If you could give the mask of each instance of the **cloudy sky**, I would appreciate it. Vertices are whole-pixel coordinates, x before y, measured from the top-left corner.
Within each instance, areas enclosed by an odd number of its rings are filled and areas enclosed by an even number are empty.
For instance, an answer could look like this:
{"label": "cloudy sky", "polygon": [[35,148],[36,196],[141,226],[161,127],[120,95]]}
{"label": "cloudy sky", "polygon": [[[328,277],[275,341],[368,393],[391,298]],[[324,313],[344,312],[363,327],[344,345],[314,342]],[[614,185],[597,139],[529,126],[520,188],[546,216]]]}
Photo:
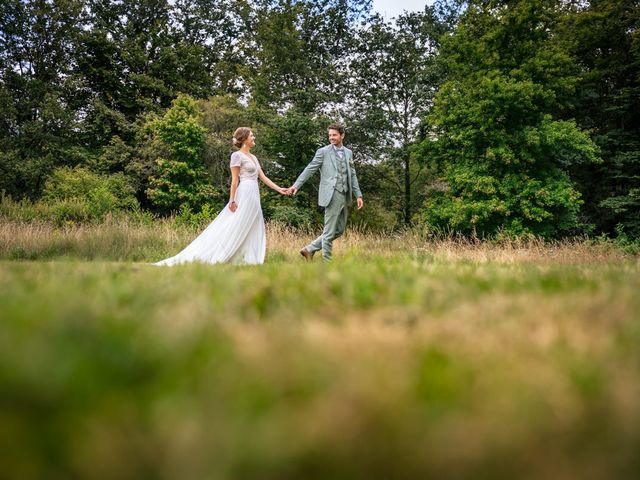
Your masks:
{"label": "cloudy sky", "polygon": [[395,17],[402,13],[404,10],[409,11],[421,11],[426,4],[432,4],[435,0],[373,0],[373,10],[388,18]]}

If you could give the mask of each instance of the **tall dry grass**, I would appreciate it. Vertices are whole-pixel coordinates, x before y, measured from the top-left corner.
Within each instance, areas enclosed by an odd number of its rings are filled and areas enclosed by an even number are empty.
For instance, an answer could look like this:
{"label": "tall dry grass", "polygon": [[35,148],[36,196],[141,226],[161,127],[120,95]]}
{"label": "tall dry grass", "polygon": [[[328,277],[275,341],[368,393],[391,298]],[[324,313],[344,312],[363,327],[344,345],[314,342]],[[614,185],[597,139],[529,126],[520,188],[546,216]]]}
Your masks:
{"label": "tall dry grass", "polygon": [[[0,258],[16,260],[23,259],[33,260],[58,258],[99,259],[117,261],[154,261],[174,254],[188,244],[200,231],[195,228],[179,226],[172,219],[141,223],[124,218],[93,225],[69,225],[60,227],[44,222],[22,222],[0,221]],[[620,261],[635,257],[611,242],[587,240],[546,241],[538,239],[490,241],[473,240],[461,238],[434,238],[415,230],[384,233],[367,233],[351,228],[334,245],[335,258],[362,258],[404,255],[417,259],[432,258],[445,261],[464,260],[479,262],[533,262],[543,264],[594,263]],[[311,241],[320,232],[295,230],[279,223],[269,223],[267,227],[267,261],[291,261],[297,258],[299,249]]]}

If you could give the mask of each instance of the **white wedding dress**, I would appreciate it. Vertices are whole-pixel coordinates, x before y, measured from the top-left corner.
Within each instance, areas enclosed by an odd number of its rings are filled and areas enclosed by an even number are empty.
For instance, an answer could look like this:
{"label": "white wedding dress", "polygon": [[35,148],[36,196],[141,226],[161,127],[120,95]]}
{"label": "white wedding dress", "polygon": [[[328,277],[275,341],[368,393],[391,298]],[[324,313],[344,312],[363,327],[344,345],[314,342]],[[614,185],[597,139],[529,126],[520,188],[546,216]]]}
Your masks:
{"label": "white wedding dress", "polygon": [[176,255],[153,264],[160,266],[168,266],[190,262],[248,264],[261,264],[265,261],[266,241],[264,220],[260,200],[258,181],[258,174],[261,168],[257,159],[254,155],[247,155],[237,150],[231,156],[230,166],[240,166],[239,182],[235,198],[237,205],[236,211],[232,212],[226,204],[223,209],[201,234],[192,241],[189,245]]}

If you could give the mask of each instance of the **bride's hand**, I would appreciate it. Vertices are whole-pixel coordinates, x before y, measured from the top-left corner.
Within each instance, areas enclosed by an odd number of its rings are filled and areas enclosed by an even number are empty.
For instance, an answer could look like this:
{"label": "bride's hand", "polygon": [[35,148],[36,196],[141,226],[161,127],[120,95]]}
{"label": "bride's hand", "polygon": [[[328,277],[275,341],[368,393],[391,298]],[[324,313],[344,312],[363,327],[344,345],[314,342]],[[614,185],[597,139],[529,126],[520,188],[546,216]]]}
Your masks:
{"label": "bride's hand", "polygon": [[288,189],[287,189],[280,187],[276,190],[281,194],[284,195],[288,195]]}
{"label": "bride's hand", "polygon": [[234,201],[229,203],[229,208],[231,212],[235,212],[236,211],[238,206],[236,202]]}

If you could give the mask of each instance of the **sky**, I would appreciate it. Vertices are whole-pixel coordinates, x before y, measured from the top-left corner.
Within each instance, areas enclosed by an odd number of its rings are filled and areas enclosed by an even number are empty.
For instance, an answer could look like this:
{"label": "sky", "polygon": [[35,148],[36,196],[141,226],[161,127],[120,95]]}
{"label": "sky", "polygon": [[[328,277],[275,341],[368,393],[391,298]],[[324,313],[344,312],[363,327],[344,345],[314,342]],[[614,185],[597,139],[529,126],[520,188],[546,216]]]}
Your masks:
{"label": "sky", "polygon": [[373,0],[373,10],[379,13],[389,19],[398,16],[405,10],[410,12],[415,11],[422,11],[425,5],[434,3],[434,0]]}

